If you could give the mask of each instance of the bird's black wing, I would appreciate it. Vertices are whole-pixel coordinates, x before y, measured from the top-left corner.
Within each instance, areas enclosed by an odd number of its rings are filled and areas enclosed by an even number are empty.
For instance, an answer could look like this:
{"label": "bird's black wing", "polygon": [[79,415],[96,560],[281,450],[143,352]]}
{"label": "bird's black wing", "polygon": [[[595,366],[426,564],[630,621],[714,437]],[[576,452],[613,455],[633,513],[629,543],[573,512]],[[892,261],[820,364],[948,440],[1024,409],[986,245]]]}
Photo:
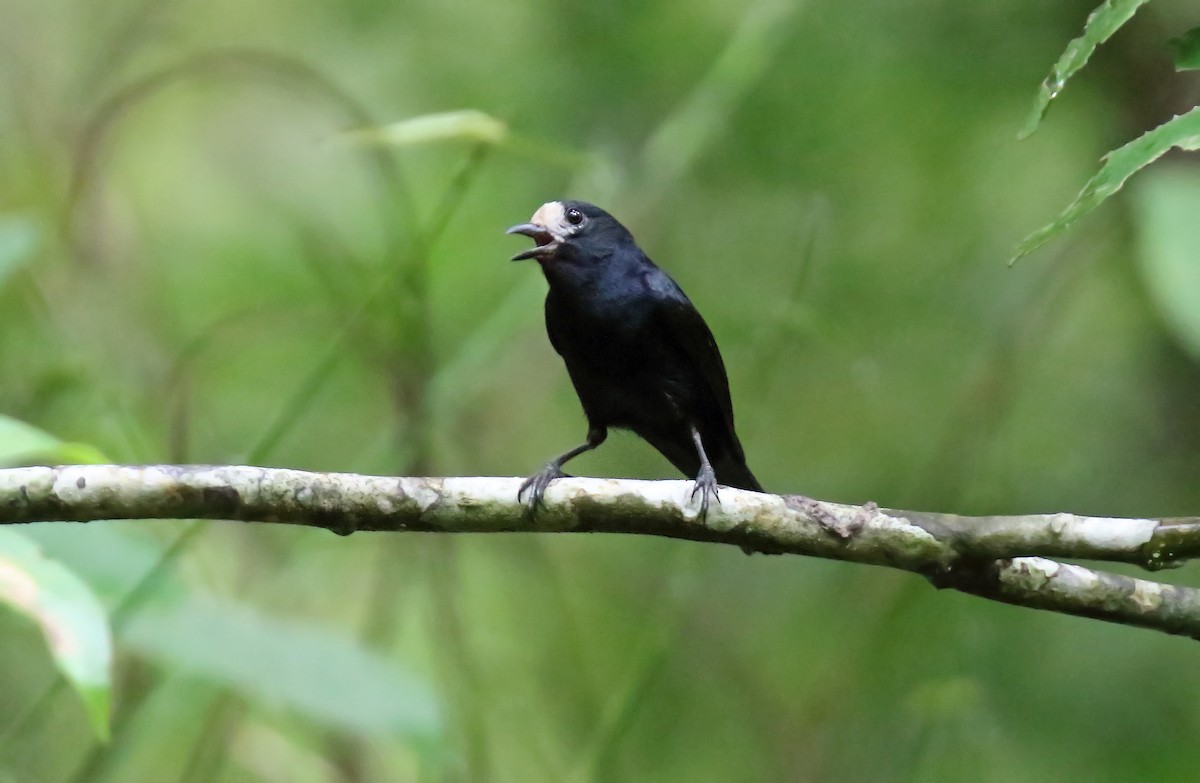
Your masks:
{"label": "bird's black wing", "polygon": [[[735,430],[733,411],[726,370],[714,337],[699,312],[673,280],[660,271],[663,281],[651,286],[657,289],[657,320],[667,338],[694,368],[709,394],[710,404],[715,403],[716,409],[712,415],[720,417],[719,429],[713,430],[705,427],[703,421],[697,422],[707,445],[718,447],[716,452],[709,450],[718,481],[724,485],[761,492],[763,488],[746,463],[744,451]],[[709,442],[709,436],[716,436],[718,443]],[[710,427],[718,424],[710,420]]]}
{"label": "bird's black wing", "polygon": [[656,303],[655,311],[656,321],[665,337],[676,346],[689,363],[694,367],[719,410],[736,460],[744,460],[744,455],[735,433],[733,410],[726,370],[713,334],[696,308],[674,281],[662,271],[656,268],[647,277],[647,285],[654,295]]}

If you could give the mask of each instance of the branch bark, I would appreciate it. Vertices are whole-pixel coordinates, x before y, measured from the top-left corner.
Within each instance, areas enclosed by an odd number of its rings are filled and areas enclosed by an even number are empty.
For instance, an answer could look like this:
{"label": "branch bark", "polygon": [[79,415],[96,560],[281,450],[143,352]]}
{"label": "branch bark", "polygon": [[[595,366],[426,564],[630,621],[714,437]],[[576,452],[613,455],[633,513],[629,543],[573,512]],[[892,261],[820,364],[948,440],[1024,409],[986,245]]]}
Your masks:
{"label": "branch bark", "polygon": [[281,523],[324,528],[343,535],[358,531],[405,531],[455,533],[542,532],[595,532],[651,535],[741,546],[748,551],[805,555],[890,567],[922,574],[937,587],[950,588],[1001,602],[1154,629],[1200,639],[1200,590],[1102,572],[1049,558],[1066,558],[1132,563],[1154,571],[1200,555],[1200,518],[1158,519],[1112,519],[1064,514],[974,517],[845,505],[723,488],[719,501],[702,520],[690,499],[692,482],[568,478],[556,480],[547,492],[545,509],[531,518],[516,499],[520,478],[398,478],[237,466],[86,466],[0,469],[0,524],[118,519],[219,519]]}

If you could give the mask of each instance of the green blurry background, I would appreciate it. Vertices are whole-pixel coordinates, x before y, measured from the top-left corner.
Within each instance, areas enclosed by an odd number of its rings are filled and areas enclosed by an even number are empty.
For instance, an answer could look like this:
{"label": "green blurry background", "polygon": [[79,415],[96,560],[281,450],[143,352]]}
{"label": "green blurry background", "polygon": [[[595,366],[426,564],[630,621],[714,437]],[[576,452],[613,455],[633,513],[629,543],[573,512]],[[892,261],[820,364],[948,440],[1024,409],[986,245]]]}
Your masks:
{"label": "green blurry background", "polygon": [[[569,196],[598,202],[620,217],[698,304],[722,344],[748,459],[767,488],[847,502],[984,514],[1061,510],[1104,515],[1200,514],[1200,342],[1186,323],[1200,280],[1168,259],[1193,255],[1200,190],[1186,155],[1163,161],[1063,239],[1011,269],[1005,263],[1019,238],[1057,214],[1111,149],[1195,102],[1197,80],[1172,74],[1163,40],[1198,22],[1185,0],[1157,0],[1097,54],[1030,141],[1015,141],[1041,79],[1091,11],[1091,3],[836,2],[824,0],[551,3],[167,0],[0,0],[0,411],[125,462],[249,463],[383,474],[526,475],[584,435],[584,418],[540,322],[544,283],[535,267],[505,261],[522,243],[501,233],[547,200]],[[37,526],[29,532],[120,612],[114,741],[98,746],[70,689],[47,690],[55,672],[32,625],[0,613],[0,781],[732,780],[865,781],[1193,780],[1200,763],[1200,670],[1195,642],[938,593],[914,576],[813,559],[749,557],[732,548],[633,537],[354,535],[212,522]],[[669,465],[636,438],[621,435],[572,466],[586,475],[674,477]],[[133,604],[127,592],[166,557],[158,576]],[[393,126],[427,114],[469,109],[485,113]],[[1189,569],[1165,577],[1200,584]]]}

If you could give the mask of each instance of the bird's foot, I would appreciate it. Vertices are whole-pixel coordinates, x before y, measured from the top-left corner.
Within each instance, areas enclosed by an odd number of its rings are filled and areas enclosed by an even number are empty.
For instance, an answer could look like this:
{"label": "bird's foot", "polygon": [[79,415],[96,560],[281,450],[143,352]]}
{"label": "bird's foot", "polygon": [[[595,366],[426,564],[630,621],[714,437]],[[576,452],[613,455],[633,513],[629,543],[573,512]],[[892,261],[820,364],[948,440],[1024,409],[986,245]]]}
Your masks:
{"label": "bird's foot", "polygon": [[715,473],[711,467],[707,465],[701,469],[696,478],[690,498],[694,501],[698,492],[701,496],[699,514],[699,519],[705,520],[711,499],[715,499],[720,502],[717,483]]}
{"label": "bird's foot", "polygon": [[551,461],[542,470],[526,479],[519,488],[517,499],[525,502],[527,513],[534,514],[544,505],[544,495],[550,483],[557,478],[568,477],[561,469],[558,463]]}

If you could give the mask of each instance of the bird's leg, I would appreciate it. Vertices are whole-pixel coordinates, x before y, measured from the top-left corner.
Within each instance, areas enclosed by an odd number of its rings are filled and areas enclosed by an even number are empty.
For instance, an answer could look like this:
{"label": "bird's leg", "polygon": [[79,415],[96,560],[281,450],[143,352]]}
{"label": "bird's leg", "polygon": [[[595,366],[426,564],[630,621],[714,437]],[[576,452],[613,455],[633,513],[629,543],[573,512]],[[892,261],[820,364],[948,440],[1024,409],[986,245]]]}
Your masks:
{"label": "bird's leg", "polygon": [[710,501],[710,496],[719,502],[718,487],[715,474],[705,452],[700,434],[694,425],[691,428],[692,438],[697,450],[700,462],[700,469],[696,477],[691,497],[695,498],[697,492],[701,492],[700,511],[699,517],[703,520],[706,516]]}
{"label": "bird's leg", "polygon": [[523,482],[518,492],[518,501],[521,501],[528,491],[528,497],[526,504],[529,512],[534,514],[543,504],[544,493],[552,480],[566,476],[561,467],[570,460],[601,445],[607,437],[607,430],[603,427],[591,427],[588,432],[586,442],[552,459],[537,473],[531,476]]}

